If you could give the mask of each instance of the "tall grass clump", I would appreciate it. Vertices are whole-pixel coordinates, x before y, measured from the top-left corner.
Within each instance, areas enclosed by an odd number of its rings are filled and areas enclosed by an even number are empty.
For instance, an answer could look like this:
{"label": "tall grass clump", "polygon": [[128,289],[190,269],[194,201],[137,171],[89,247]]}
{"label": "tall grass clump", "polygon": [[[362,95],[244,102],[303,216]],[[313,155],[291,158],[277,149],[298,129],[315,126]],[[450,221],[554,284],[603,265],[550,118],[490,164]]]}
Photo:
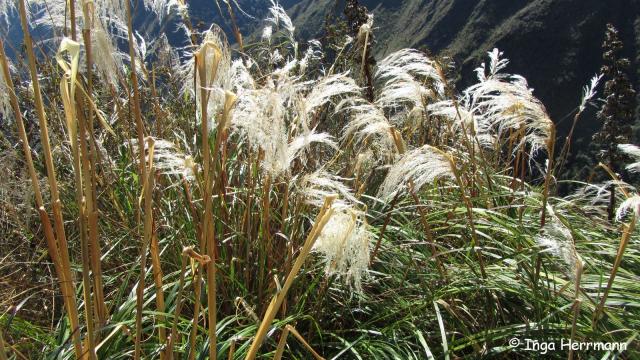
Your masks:
{"label": "tall grass clump", "polygon": [[[403,49],[371,63],[375,19],[370,15],[330,58],[322,41],[300,42],[286,10],[273,0],[260,37],[242,37],[233,14],[242,10],[234,0],[218,4],[230,18],[236,46],[229,44],[223,29],[212,23],[205,31],[193,28],[185,2],[75,1],[27,2],[0,2],[0,27],[16,21],[23,31],[22,44],[0,43],[1,158],[8,172],[0,179],[2,235],[7,239],[0,257],[0,287],[8,295],[0,301],[0,359],[45,358],[137,359],[374,358],[534,358],[538,355],[511,341],[618,343],[626,346],[615,350],[560,348],[547,354],[555,358],[633,358],[639,356],[640,296],[636,220],[640,212],[638,191],[604,164],[595,169],[612,180],[600,184],[561,177],[576,124],[587,104],[597,98],[598,74],[587,87],[569,135],[560,140],[554,122],[523,76],[507,73],[508,61],[497,48],[489,52],[472,85],[457,90],[447,65],[415,49]],[[175,14],[185,46],[173,46],[166,37],[147,39],[132,27],[141,10],[157,22]],[[619,149],[633,158],[628,171],[637,171],[640,149],[625,143]],[[607,218],[611,196],[621,204],[614,222]],[[6,56],[6,47],[21,48],[17,58]],[[564,196],[557,190],[565,183],[574,191]]]}

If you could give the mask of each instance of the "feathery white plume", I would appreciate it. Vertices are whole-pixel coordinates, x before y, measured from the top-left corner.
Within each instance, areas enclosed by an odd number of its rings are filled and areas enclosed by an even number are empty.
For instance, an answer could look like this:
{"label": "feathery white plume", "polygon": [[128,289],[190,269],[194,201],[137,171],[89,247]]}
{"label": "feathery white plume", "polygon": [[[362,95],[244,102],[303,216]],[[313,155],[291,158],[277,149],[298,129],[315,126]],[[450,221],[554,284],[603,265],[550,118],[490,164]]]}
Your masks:
{"label": "feathery white plume", "polygon": [[636,191],[633,187],[626,182],[610,180],[600,184],[585,184],[574,193],[566,197],[566,200],[570,202],[582,207],[583,211],[589,208],[598,212],[604,213],[609,201],[611,189],[620,189],[621,192],[624,189],[629,192]]}
{"label": "feathery white plume", "polygon": [[123,67],[123,58],[126,58],[126,55],[117,50],[110,36],[101,26],[98,25],[93,29],[91,37],[92,58],[100,77],[106,82],[115,88],[118,88],[118,75],[121,74]]}
{"label": "feathery white plume", "polygon": [[324,202],[325,197],[331,194],[339,194],[340,198],[335,200],[333,206],[337,208],[343,208],[350,207],[356,204],[360,204],[353,194],[352,190],[342,182],[348,179],[333,175],[321,169],[304,176],[300,181],[303,194],[307,203],[319,207],[321,207]]}
{"label": "feathery white plume", "polygon": [[631,210],[636,217],[640,215],[640,195],[634,193],[634,195],[625,200],[618,208],[616,214],[616,220],[621,221],[627,213]]}
{"label": "feathery white plume", "polygon": [[341,73],[323,78],[314,85],[310,94],[306,97],[305,106],[305,111],[308,113],[325,104],[335,96],[344,95],[348,95],[358,93],[360,89],[353,79],[349,77],[347,73]]}
{"label": "feathery white plume", "polygon": [[307,148],[313,143],[319,143],[327,145],[335,150],[339,149],[333,138],[330,134],[326,133],[316,133],[314,128],[308,133],[304,133],[293,138],[289,143],[287,149],[287,168],[294,159],[304,156],[301,156],[306,148]]}
{"label": "feathery white plume", "polygon": [[509,64],[509,60],[503,57],[504,53],[500,51],[495,47],[492,51],[488,52],[489,60],[489,64],[488,75],[487,72],[486,66],[483,62],[478,68],[474,69],[476,73],[480,82],[484,82],[491,78],[498,79],[505,77],[506,75],[499,73]]}
{"label": "feathery white plume", "polygon": [[372,140],[371,145],[384,154],[390,155],[394,153],[395,149],[394,141],[391,134],[392,126],[381,109],[374,104],[368,103],[363,99],[355,97],[343,102],[337,107],[339,112],[346,112],[350,113],[349,120],[342,130],[341,141],[346,141],[353,137],[357,145],[363,143],[368,139]]}
{"label": "feathery white plume", "polygon": [[[155,168],[165,175],[169,176],[174,175],[185,176],[186,179],[191,180],[195,179],[195,173],[197,169],[192,157],[181,152],[172,142],[162,139],[154,138],[153,153],[153,161]],[[136,139],[132,139],[128,141],[132,146],[134,152],[138,152],[138,144]],[[148,158],[148,142],[145,141],[145,150]]]}
{"label": "feathery white plume", "polygon": [[640,147],[630,144],[619,144],[618,149],[634,159],[634,162],[626,166],[626,169],[633,173],[640,172]]}
{"label": "feathery white plume", "polygon": [[596,94],[596,89],[604,75],[602,74],[598,74],[591,78],[589,85],[585,85],[583,89],[583,93],[580,105],[579,106],[579,112],[583,112],[586,108],[586,107]]}
{"label": "feathery white plume", "polygon": [[[273,0],[270,0],[271,4],[269,11],[270,14],[265,20],[273,25],[275,28],[284,30],[289,40],[294,47],[297,47],[294,34],[295,32],[295,28],[291,19],[287,14],[283,7]],[[273,26],[271,32],[273,34]]]}
{"label": "feathery white plume", "polygon": [[[214,24],[202,34],[203,39],[201,44],[198,49],[191,53],[187,53],[188,59],[185,63],[180,66],[179,77],[181,82],[184,84],[181,91],[183,93],[190,93],[199,99],[200,74],[197,74],[196,83],[198,88],[194,95],[193,80],[196,73],[195,68],[195,54],[199,52],[205,52],[205,68],[207,72],[205,82],[209,88],[220,95],[224,95],[224,89],[229,88],[231,57],[226,37],[223,30]],[[217,61],[217,66],[214,71],[213,66]],[[218,97],[217,100],[222,100]]]}
{"label": "feathery white plume", "polygon": [[[231,56],[227,41],[223,31],[216,25],[212,25],[209,29],[203,33],[203,39],[201,44],[197,50],[191,54],[188,60],[180,66],[179,74],[179,78],[183,85],[181,92],[190,94],[196,98],[197,108],[200,109],[202,98],[201,72],[195,70],[196,65],[195,56],[201,56],[203,60],[203,66],[206,72],[204,81],[206,92],[208,129],[211,131],[215,128],[214,123],[225,104],[226,94],[233,89],[231,66]],[[196,113],[198,122],[200,122],[202,117],[201,110]],[[193,90],[193,83],[194,75],[196,80],[196,88]]]}
{"label": "feathery white plume", "polygon": [[439,179],[454,178],[454,174],[449,160],[446,155],[439,150],[429,145],[425,145],[417,149],[407,152],[396,164],[392,165],[385,179],[378,192],[380,198],[387,199],[406,188],[410,182],[413,182],[414,191],[418,191],[425,185],[430,184]]}
{"label": "feathery white plume", "polygon": [[290,130],[285,120],[286,110],[285,103],[288,103],[293,95],[291,92],[296,88],[296,84],[276,88],[273,82],[260,89],[247,89],[239,93],[238,101],[231,120],[232,127],[247,137],[253,149],[260,149],[265,153],[262,165],[264,171],[274,176],[278,176],[288,171],[293,161],[304,154],[304,150],[314,143],[322,143],[334,148],[338,148],[331,136],[325,133],[316,133],[312,129],[290,138]]}
{"label": "feathery white plume", "polygon": [[449,100],[445,100],[434,103],[427,106],[427,112],[431,115],[444,117],[452,125],[452,129],[461,134],[465,129],[468,135],[473,135],[481,146],[490,148],[496,143],[496,136],[487,128],[487,124],[478,122],[472,109],[469,108],[469,103],[468,98],[462,97],[456,102]]}
{"label": "feathery white plume", "polygon": [[268,25],[264,27],[262,34],[262,40],[266,41],[270,41],[273,33],[273,27],[270,25]]}
{"label": "feathery white plume", "polygon": [[298,62],[300,69],[299,73],[303,74],[306,70],[311,62],[317,60],[321,59],[324,55],[321,43],[317,40],[310,40],[308,43],[308,47],[302,59]]}
{"label": "feathery white plume", "polygon": [[332,75],[324,78],[314,84],[312,90],[305,98],[303,102],[304,109],[303,107],[304,114],[309,115],[316,109],[324,105],[337,96],[348,95],[353,95],[359,93],[360,89],[353,79],[349,77],[347,73],[342,73],[340,74]]}
{"label": "feathery white plume", "polygon": [[373,235],[369,230],[364,214],[351,209],[344,209],[335,211],[323,229],[314,245],[313,250],[323,255],[325,264],[325,272],[329,275],[337,275],[345,278],[346,283],[350,285],[356,292],[362,292],[362,279],[366,274],[369,262],[370,246]]}
{"label": "feathery white plume", "polygon": [[[376,79],[386,81],[385,88],[393,85],[397,88],[401,88],[405,82],[410,87],[414,86],[414,82],[421,84],[429,82],[433,84],[427,89],[442,97],[444,94],[445,84],[442,78],[442,74],[436,62],[428,58],[425,54],[413,49],[403,49],[389,55],[378,64],[378,68],[375,74]],[[423,94],[428,91],[422,90]]]}
{"label": "feathery white plume", "polygon": [[509,130],[525,129],[525,136],[519,146],[529,145],[531,154],[535,154],[540,149],[546,146],[551,136],[553,124],[541,102],[533,96],[533,90],[529,88],[525,79],[521,76],[498,73],[509,62],[500,59],[501,53],[495,49],[489,53],[490,59],[489,73],[487,73],[484,65],[476,69],[481,82],[466,89],[465,94],[469,107],[475,115],[478,127],[477,131],[481,134],[493,133],[498,138],[507,135]]}
{"label": "feathery white plume", "polygon": [[582,261],[576,250],[573,237],[570,230],[559,220],[551,206],[547,206],[547,215],[549,219],[539,234],[534,238],[539,246],[552,254],[564,262],[570,271],[568,271],[569,275],[574,279],[577,267]]}

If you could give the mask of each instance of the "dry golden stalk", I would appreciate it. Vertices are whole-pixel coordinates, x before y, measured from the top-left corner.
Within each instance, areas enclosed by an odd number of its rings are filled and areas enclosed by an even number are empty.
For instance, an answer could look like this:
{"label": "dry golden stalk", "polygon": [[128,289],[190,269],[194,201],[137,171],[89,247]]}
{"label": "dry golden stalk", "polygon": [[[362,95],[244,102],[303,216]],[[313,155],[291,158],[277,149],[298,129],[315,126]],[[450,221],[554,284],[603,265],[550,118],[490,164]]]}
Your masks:
{"label": "dry golden stalk", "polygon": [[236,348],[236,340],[234,339],[232,339],[231,342],[227,359],[229,360],[233,360]]}
{"label": "dry golden stalk", "polygon": [[[97,358],[95,352],[95,342],[92,291],[90,275],[90,264],[88,242],[87,208],[82,175],[82,170],[83,155],[89,155],[81,153],[80,144],[78,140],[78,125],[84,121],[78,119],[83,110],[81,105],[83,100],[76,102],[76,80],[80,46],[76,41],[65,39],[61,43],[57,58],[58,62],[65,72],[60,83],[60,88],[67,128],[67,132],[71,146],[75,187],[75,198],[80,210],[78,216],[78,220],[80,236],[82,265],[83,291],[85,306],[85,318],[87,326],[87,334],[86,339],[88,355],[91,359]],[[71,63],[67,64],[61,57],[61,52],[68,52],[71,57]],[[83,127],[80,132],[81,137],[84,138]]]}
{"label": "dry golden stalk", "polygon": [[71,32],[70,30],[71,39],[75,41],[76,41],[77,37],[76,22],[75,4],[75,0],[69,0],[67,4],[69,5],[70,26]]}
{"label": "dry golden stalk", "polygon": [[202,265],[205,265],[211,262],[211,258],[207,255],[203,255],[199,254],[194,250],[193,246],[189,246],[191,247],[185,247],[183,250],[183,254],[199,262],[201,266]]}
{"label": "dry golden stalk", "polygon": [[[212,196],[213,188],[211,172],[211,161],[209,139],[208,118],[207,107],[210,91],[209,93],[210,84],[206,82],[210,71],[210,78],[212,82],[215,78],[221,57],[220,49],[213,43],[207,42],[194,54],[195,60],[194,66],[200,80],[200,84],[195,84],[200,88],[201,122],[201,141],[204,172],[204,184],[201,188],[205,205],[205,207],[199,228],[200,232],[200,249],[208,252],[209,236],[213,234],[212,226],[211,222],[212,218]],[[200,311],[200,302],[196,301],[194,305],[193,318],[193,323],[190,338],[190,345],[189,360],[195,359],[195,344],[197,332],[197,327]],[[200,270],[196,275],[194,281],[195,291],[195,298],[199,299],[201,295],[201,281],[202,272],[205,264],[200,264]],[[206,66],[206,57],[209,50],[213,51],[214,55],[210,70]],[[207,262],[207,277],[215,277],[215,266],[210,267]],[[215,303],[215,294],[208,295],[208,302],[211,301]],[[214,338],[209,339],[215,343],[215,328],[213,331]],[[209,256],[212,261],[215,262],[215,253],[214,256]],[[215,346],[209,350],[215,352]],[[211,326],[211,318],[209,320]]]}
{"label": "dry golden stalk", "polygon": [[413,184],[410,181],[409,186],[409,192],[413,199],[415,203],[417,209],[420,216],[420,220],[423,227],[432,252],[432,257],[435,261],[439,272],[442,278],[446,280],[447,278],[447,274],[445,268],[439,258],[437,249],[435,246],[435,240],[424,209],[421,205],[420,200],[416,193],[415,193]]}
{"label": "dry golden stalk", "polygon": [[[98,238],[99,229],[98,214],[96,203],[97,199],[97,183],[95,170],[97,161],[97,157],[94,140],[94,110],[92,106],[87,106],[87,122],[83,117],[79,117],[81,130],[80,133],[81,147],[84,153],[87,154],[87,148],[85,134],[86,132],[89,143],[89,151],[90,155],[83,155],[84,159],[83,167],[85,187],[85,197],[87,200],[87,213],[89,229],[89,246],[91,258],[91,269],[93,274],[96,314],[99,326],[103,326],[107,323],[108,311],[105,302],[102,277],[101,259],[101,249]],[[93,64],[91,38],[91,25],[93,22],[93,3],[88,1],[83,1],[83,13],[84,19],[83,36],[85,48],[86,74],[87,83],[86,94],[92,94],[93,88]]]}
{"label": "dry golden stalk", "polygon": [[227,1],[225,1],[232,25],[233,32],[236,39],[236,41],[239,46],[240,52],[244,52],[243,40],[242,35],[237,24],[236,18],[231,5],[231,2]]}
{"label": "dry golden stalk", "polygon": [[390,128],[389,130],[397,150],[399,154],[403,154],[406,152],[406,148],[401,134],[398,130],[394,128]]}
{"label": "dry golden stalk", "polygon": [[554,124],[553,126],[552,124],[549,138],[547,142],[548,160],[547,170],[545,178],[543,193],[543,200],[541,218],[541,228],[545,226],[546,220],[546,209],[548,200],[551,177],[553,176],[554,162],[555,140],[555,136],[556,132]]}
{"label": "dry golden stalk", "polygon": [[287,330],[295,336],[304,346],[314,357],[317,360],[324,360],[324,358],[315,351],[294,327],[290,325],[286,325],[285,329]]}
{"label": "dry golden stalk", "polygon": [[[59,198],[59,194],[48,131],[47,120],[36,67],[36,60],[33,48],[33,44],[28,25],[25,0],[19,0],[19,10],[23,34],[23,39],[28,59],[29,70],[32,82],[36,112],[39,121],[41,140],[48,180],[50,188],[55,231],[57,239],[60,256],[63,267],[71,274],[71,268],[65,231],[64,230],[64,221],[62,215],[62,206]],[[74,282],[73,276],[71,276],[68,281]]]}
{"label": "dry golden stalk", "polygon": [[136,125],[139,153],[139,172],[141,181],[145,181],[146,177],[144,137],[144,126],[142,120],[140,100],[140,96],[138,86],[138,81],[136,67],[134,42],[132,20],[131,6],[129,1],[124,1],[127,15],[128,37],[130,62],[131,84],[133,91],[133,100],[132,98],[134,114]]}
{"label": "dry golden stalk", "polygon": [[612,287],[626,249],[632,234],[635,228],[637,220],[636,216],[634,215],[630,223],[624,227],[624,230],[612,269],[605,289],[599,303],[594,312],[592,323],[592,327],[595,329],[603,310],[610,291]]}
{"label": "dry golden stalk", "polygon": [[270,204],[271,177],[268,173],[264,178],[262,193],[262,221],[261,225],[262,241],[266,244],[260,255],[261,257],[260,261],[259,286],[259,298],[262,298],[263,285],[263,281],[267,276],[264,271],[269,272],[271,268],[271,260],[269,255],[272,253],[272,242],[270,234],[270,215],[271,211]]}
{"label": "dry golden stalk", "polygon": [[320,211],[312,228],[309,233],[303,246],[291,270],[288,275],[282,288],[272,299],[260,325],[245,360],[251,360],[255,359],[256,355],[266,336],[270,326],[285,298],[292,284],[303,265],[315,242],[326,224],[335,210],[331,206],[337,196],[330,196],[325,198],[325,202]]}
{"label": "dry golden stalk", "polygon": [[143,299],[146,273],[147,250],[153,235],[153,203],[154,173],[153,154],[154,140],[150,136],[147,140],[149,156],[148,157],[149,162],[142,165],[146,168],[145,172],[147,175],[144,181],[143,195],[144,199],[144,237],[141,250],[140,258],[140,274],[139,281],[136,288],[136,325],[135,346],[134,359],[140,359],[141,353],[142,321],[142,314],[144,298]]}
{"label": "dry golden stalk", "polygon": [[[216,277],[215,237],[213,218],[213,201],[212,196],[213,188],[212,165],[210,151],[207,107],[210,93],[208,79],[215,79],[221,57],[220,49],[214,44],[207,41],[195,54],[195,64],[199,79],[201,115],[201,139],[204,174],[204,211],[202,220],[200,248],[205,250],[212,261],[206,264],[208,292],[207,290],[209,345],[209,357],[214,360],[217,356],[216,351],[216,335],[215,331],[216,325]],[[206,62],[208,51],[214,51],[212,67],[208,70]],[[197,310],[194,315],[194,328],[197,326]],[[190,354],[190,358],[195,355],[193,349]],[[200,291],[196,291],[197,300]],[[190,341],[195,342],[195,335]],[[200,287],[199,280],[196,290]]]}
{"label": "dry golden stalk", "polygon": [[289,331],[288,327],[285,327],[282,331],[279,342],[278,343],[276,351],[274,355],[273,360],[280,360],[282,357],[286,344]]}
{"label": "dry golden stalk", "polygon": [[[166,316],[162,315],[165,311],[165,304],[163,288],[163,275],[161,267],[159,245],[156,233],[154,231],[152,236],[150,250],[154,283],[156,291],[156,307],[158,314],[158,321],[161,325],[158,330],[160,344],[165,345],[167,341],[166,331],[164,325]],[[164,352],[161,352],[161,358],[164,358]]]}
{"label": "dry golden stalk", "polygon": [[369,262],[370,266],[372,266],[375,259],[380,248],[381,244],[383,238],[389,223],[390,223],[391,217],[392,214],[398,199],[401,192],[396,192],[396,194],[390,203],[390,207],[385,218],[384,222],[377,240],[373,250],[371,254]]}
{"label": "dry golden stalk", "polygon": [[69,317],[75,353],[77,358],[81,357],[84,353],[80,339],[78,314],[75,296],[75,288],[68,253],[57,186],[51,153],[44,109],[38,79],[31,37],[29,32],[26,14],[25,1],[21,0],[19,4],[19,11],[23,32],[24,41],[28,58],[30,74],[32,79],[37,113],[39,121],[42,145],[43,145],[47,175],[51,189],[51,195],[53,206],[55,229],[58,239],[56,240],[49,217],[45,209],[28,141],[18,102],[12,82],[3,44],[0,39],[0,49],[3,71],[16,121],[22,143],[23,150],[28,166],[40,218],[43,224],[49,252],[57,272],[65,304]]}

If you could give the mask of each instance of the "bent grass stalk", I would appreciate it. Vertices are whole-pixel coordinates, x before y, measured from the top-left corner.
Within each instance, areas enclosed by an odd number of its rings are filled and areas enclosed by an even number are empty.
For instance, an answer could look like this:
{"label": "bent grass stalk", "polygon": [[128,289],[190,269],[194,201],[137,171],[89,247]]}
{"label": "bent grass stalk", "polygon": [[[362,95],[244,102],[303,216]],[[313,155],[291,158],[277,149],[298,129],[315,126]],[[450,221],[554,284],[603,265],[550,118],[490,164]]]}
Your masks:
{"label": "bent grass stalk", "polygon": [[[215,234],[213,220],[213,201],[212,196],[213,188],[212,163],[210,152],[208,120],[208,105],[210,93],[210,85],[207,81],[208,78],[212,83],[216,76],[221,56],[221,50],[212,42],[205,42],[195,54],[195,65],[199,79],[201,115],[201,138],[204,178],[204,211],[202,219],[201,238],[200,248],[206,251],[211,260],[206,266],[208,289],[207,293],[208,313],[209,347],[209,357],[213,359],[217,358],[216,339],[216,273]],[[207,69],[206,59],[209,51],[213,51],[213,58],[211,69]],[[192,346],[190,358],[196,354]],[[194,313],[194,329],[197,322],[197,317]],[[198,290],[200,286],[199,280],[196,285]],[[198,300],[199,290],[195,297]],[[194,335],[192,342],[196,340]],[[214,147],[215,152],[219,150]]]}
{"label": "bent grass stalk", "polygon": [[[59,65],[64,71],[60,84],[60,91],[63,104],[67,128],[67,133],[71,147],[75,188],[75,198],[79,208],[78,223],[80,234],[84,304],[87,329],[87,339],[86,337],[88,356],[92,359],[96,359],[95,342],[92,291],[88,242],[87,208],[83,182],[82,157],[88,155],[81,152],[78,136],[84,137],[83,127],[79,128],[79,123],[85,123],[78,117],[83,111],[81,106],[82,100],[76,102],[76,80],[80,50],[80,44],[70,39],[63,39],[56,57]],[[65,51],[70,55],[71,63],[67,64],[62,55]]]}
{"label": "bent grass stalk", "polygon": [[[25,48],[27,54],[29,71],[32,82],[34,97],[34,104],[40,127],[40,136],[45,160],[45,164],[51,195],[55,234],[57,241],[57,246],[60,256],[60,261],[62,269],[68,276],[64,278],[68,288],[67,296],[69,303],[70,322],[72,327],[71,332],[74,339],[74,346],[78,359],[83,356],[82,346],[79,339],[79,324],[77,316],[77,309],[75,295],[74,275],[71,271],[71,266],[62,213],[62,207],[59,194],[49,137],[47,122],[36,66],[36,59],[33,49],[33,45],[27,19],[25,0],[19,0],[19,12]],[[40,207],[41,215],[44,211],[44,207]]]}
{"label": "bent grass stalk", "polygon": [[[101,263],[101,249],[98,238],[99,228],[97,205],[97,185],[96,172],[97,156],[95,147],[94,124],[94,110],[93,106],[87,106],[87,121],[81,121],[81,127],[85,124],[80,136],[81,144],[83,151],[87,153],[86,147],[85,132],[89,141],[89,154],[83,157],[87,160],[83,164],[85,186],[87,187],[85,194],[87,201],[87,212],[89,228],[89,246],[91,253],[91,265],[95,298],[96,315],[98,319],[98,323],[101,327],[106,324],[108,316],[108,310],[105,302]],[[83,13],[84,19],[83,30],[83,36],[85,48],[86,71],[85,74],[87,82],[86,89],[86,94],[92,94],[93,90],[93,61],[91,39],[91,28],[94,20],[92,12],[94,8],[92,2],[84,0],[83,3]]]}
{"label": "bent grass stalk", "polygon": [[296,338],[313,356],[317,360],[326,360],[322,356],[315,351],[315,350],[293,326],[287,324],[283,330],[275,353],[273,359],[274,360],[280,360],[282,357],[289,333],[293,334]]}
{"label": "bent grass stalk", "polygon": [[18,133],[22,143],[22,148],[25,158],[35,198],[37,210],[43,227],[49,253],[55,268],[67,313],[69,317],[70,325],[70,332],[73,340],[76,357],[80,359],[84,352],[80,341],[79,320],[75,298],[75,294],[70,267],[66,267],[61,258],[51,222],[49,216],[44,207],[44,203],[31,153],[31,149],[24,125],[24,123],[12,80],[2,40],[0,38],[0,60],[2,69],[9,93],[10,100],[18,129]]}
{"label": "bent grass stalk", "polygon": [[304,338],[294,327],[290,325],[286,325],[285,329],[300,341],[307,350],[313,355],[316,360],[325,360],[322,356],[318,354]]}
{"label": "bent grass stalk", "polygon": [[257,355],[258,351],[262,344],[267,334],[269,328],[285,298],[287,293],[311,250],[315,242],[332,215],[334,210],[331,206],[336,197],[335,195],[325,197],[325,201],[317,217],[315,222],[306,239],[304,244],[283,285],[281,290],[278,291],[272,299],[261,322],[250,348],[244,360],[253,360]]}

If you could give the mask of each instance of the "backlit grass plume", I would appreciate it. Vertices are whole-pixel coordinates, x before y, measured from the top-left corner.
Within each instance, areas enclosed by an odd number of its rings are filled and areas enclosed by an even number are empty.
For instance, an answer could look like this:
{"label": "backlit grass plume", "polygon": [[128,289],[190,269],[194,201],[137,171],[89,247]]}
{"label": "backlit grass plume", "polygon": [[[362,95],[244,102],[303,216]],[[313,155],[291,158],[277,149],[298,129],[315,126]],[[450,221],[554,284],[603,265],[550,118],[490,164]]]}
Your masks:
{"label": "backlit grass plume", "polygon": [[393,127],[387,118],[383,110],[374,104],[369,103],[360,98],[353,98],[348,101],[343,101],[339,107],[340,111],[348,114],[348,121],[342,131],[342,142],[352,141],[357,145],[367,145],[373,147],[381,154],[390,157],[395,153],[396,148],[393,136]]}
{"label": "backlit grass plume", "polygon": [[382,198],[388,199],[394,195],[399,191],[404,191],[410,184],[415,191],[419,191],[425,186],[433,183],[437,180],[443,179],[453,179],[455,178],[450,159],[440,150],[429,145],[425,145],[403,155],[396,163],[391,166],[387,175],[378,192],[378,196]]}
{"label": "backlit grass plume", "polygon": [[327,275],[336,275],[344,278],[345,282],[354,288],[357,292],[362,292],[362,280],[367,272],[369,261],[371,242],[374,236],[369,230],[364,214],[351,208],[346,208],[334,212],[315,243],[313,250],[322,254]]}
{"label": "backlit grass plume", "polygon": [[547,212],[550,219],[541,231],[535,238],[540,247],[547,251],[559,259],[562,260],[571,277],[575,277],[575,272],[581,265],[582,261],[577,251],[571,231],[557,216],[553,208],[548,205]]}
{"label": "backlit grass plume", "polygon": [[[154,166],[156,170],[163,175],[184,177],[189,180],[194,180],[195,176],[198,171],[197,167],[191,155],[186,155],[177,148],[175,144],[167,140],[154,138],[153,141],[153,151],[152,153]],[[136,154],[138,151],[136,139],[130,139],[129,143]],[[150,154],[149,143],[145,141],[145,151],[147,158]],[[151,160],[147,159],[147,162]]]}
{"label": "backlit grass plume", "polygon": [[489,53],[489,64],[488,69],[484,64],[476,70],[480,82],[466,89],[465,94],[469,108],[474,113],[478,126],[476,130],[479,134],[489,133],[503,139],[508,136],[508,131],[522,131],[523,135],[519,143],[520,147],[528,145],[530,153],[534,154],[539,150],[547,147],[553,131],[553,124],[541,102],[534,96],[525,79],[520,76],[501,73],[509,62],[501,57],[502,53],[495,49]]}
{"label": "backlit grass plume", "polygon": [[333,204],[333,208],[348,208],[360,203],[354,195],[351,189],[345,182],[350,179],[345,179],[331,174],[324,170],[318,170],[303,177],[300,182],[302,188],[302,192],[305,197],[306,202],[317,207],[321,206],[324,202],[324,198],[330,194],[338,194],[341,196],[335,200]]}
{"label": "backlit grass plume", "polygon": [[621,203],[617,210],[616,215],[616,220],[620,221],[629,213],[630,213],[637,217],[640,216],[640,195],[636,194],[626,199],[623,203]]}
{"label": "backlit grass plume", "polygon": [[633,159],[634,161],[626,166],[626,169],[633,173],[640,172],[640,149],[638,146],[631,144],[620,144],[618,146],[619,150]]}

